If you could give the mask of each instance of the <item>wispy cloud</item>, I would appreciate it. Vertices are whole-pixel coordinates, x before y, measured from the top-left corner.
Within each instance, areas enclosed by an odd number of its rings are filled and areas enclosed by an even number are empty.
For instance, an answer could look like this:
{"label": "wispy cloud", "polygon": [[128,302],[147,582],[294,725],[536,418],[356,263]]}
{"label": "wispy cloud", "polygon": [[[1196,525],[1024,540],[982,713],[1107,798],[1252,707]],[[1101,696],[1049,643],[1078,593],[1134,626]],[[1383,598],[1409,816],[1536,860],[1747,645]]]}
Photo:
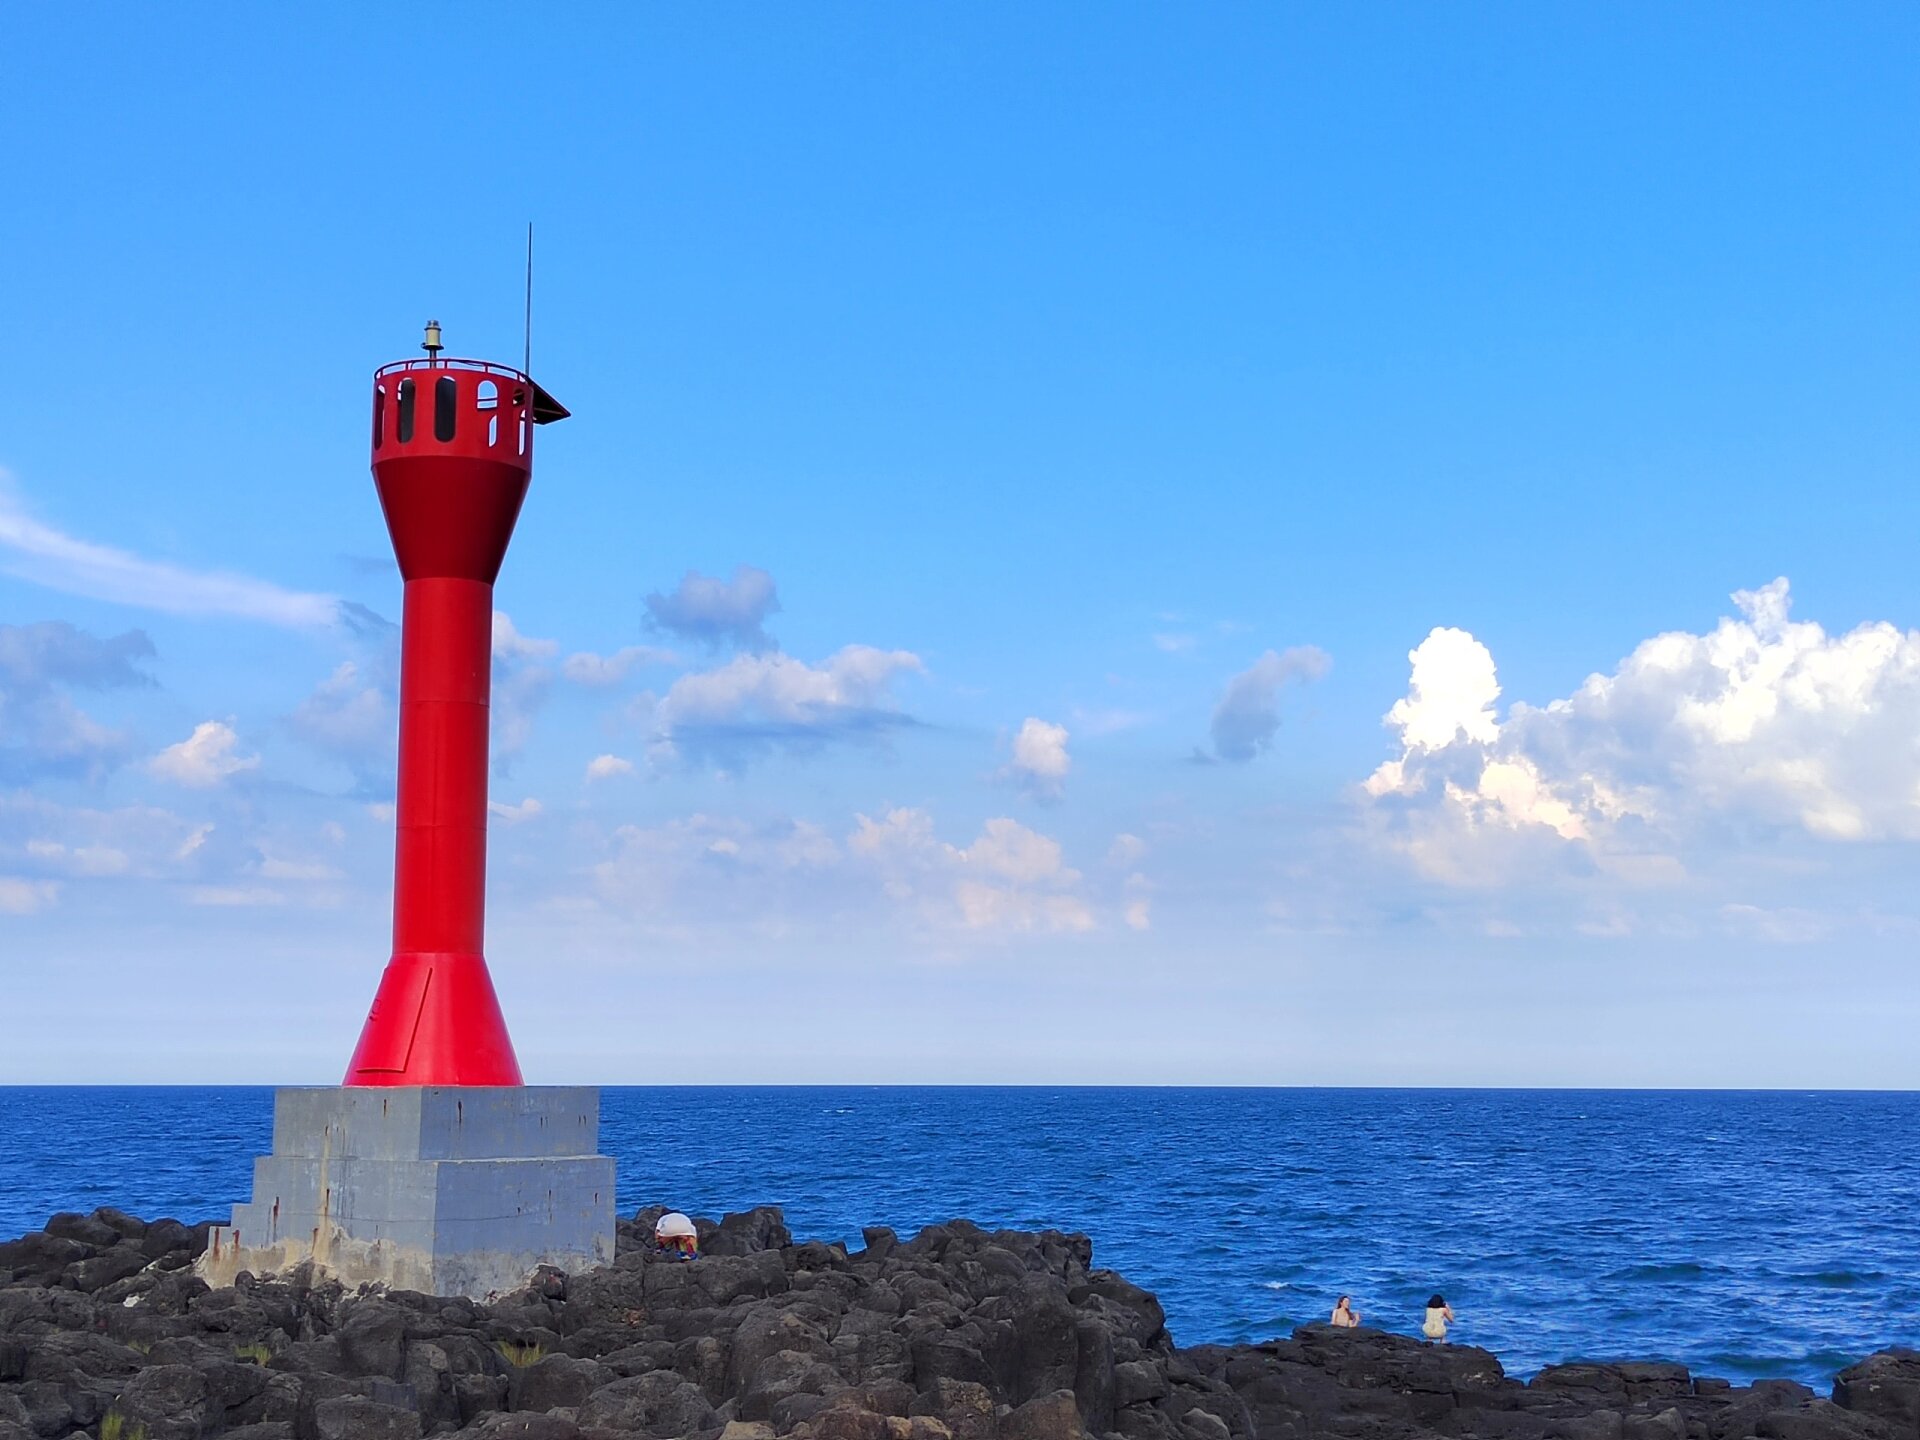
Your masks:
{"label": "wispy cloud", "polygon": [[297,628],[321,628],[341,623],[341,602],[333,596],[293,591],[257,578],[218,571],[203,571],[145,558],[128,551],[71,536],[29,515],[10,486],[10,477],[0,471],[0,570],[23,580],[65,593],[174,614],[231,616]]}

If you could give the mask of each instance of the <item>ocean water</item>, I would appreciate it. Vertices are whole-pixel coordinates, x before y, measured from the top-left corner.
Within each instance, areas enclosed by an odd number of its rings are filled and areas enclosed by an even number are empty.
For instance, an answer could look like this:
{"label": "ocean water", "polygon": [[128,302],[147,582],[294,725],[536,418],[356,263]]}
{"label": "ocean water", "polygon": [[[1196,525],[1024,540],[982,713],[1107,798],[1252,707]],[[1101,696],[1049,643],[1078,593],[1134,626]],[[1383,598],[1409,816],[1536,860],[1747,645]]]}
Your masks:
{"label": "ocean water", "polygon": [[[1825,1389],[1836,1369],[1885,1344],[1920,1344],[1920,1094],[1236,1089],[859,1088],[604,1090],[602,1149],[618,1158],[622,1211],[658,1202],[709,1216],[763,1202],[782,1205],[796,1236],[858,1242],[861,1226],[886,1223],[903,1233],[958,1215],[992,1226],[1081,1230],[1094,1238],[1096,1259],[1159,1294],[1178,1342],[1243,1341],[1285,1334],[1350,1292],[1368,1322],[1412,1333],[1429,1292],[1443,1291],[1459,1316],[1455,1340],[1489,1347],[1519,1376],[1565,1358],[1665,1358],[1735,1380],[1786,1375]],[[249,1189],[251,1158],[270,1144],[271,1090],[249,1088],[0,1088],[0,1236],[39,1226],[52,1211],[114,1204],[146,1217],[218,1218]]]}

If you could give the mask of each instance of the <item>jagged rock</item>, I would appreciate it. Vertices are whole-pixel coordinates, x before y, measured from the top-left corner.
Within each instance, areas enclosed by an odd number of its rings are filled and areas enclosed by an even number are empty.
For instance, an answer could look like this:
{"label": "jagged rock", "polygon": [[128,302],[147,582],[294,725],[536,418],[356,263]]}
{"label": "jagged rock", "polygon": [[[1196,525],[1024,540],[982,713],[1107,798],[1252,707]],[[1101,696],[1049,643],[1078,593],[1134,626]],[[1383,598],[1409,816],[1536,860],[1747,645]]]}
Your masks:
{"label": "jagged rock", "polygon": [[466,1428],[457,1432],[459,1440],[578,1440],[582,1433],[575,1421],[560,1416],[519,1414],[490,1414],[482,1417]]}
{"label": "jagged rock", "polygon": [[604,1366],[592,1360],[555,1353],[519,1370],[510,1380],[510,1408],[516,1411],[544,1412],[556,1408],[579,1407],[597,1389],[617,1378]]}
{"label": "jagged rock", "polygon": [[840,1384],[839,1374],[815,1355],[792,1350],[780,1350],[766,1357],[757,1364],[739,1399],[739,1417],[748,1420],[769,1420],[779,1402],[796,1395],[823,1395]]}
{"label": "jagged rock", "polygon": [[92,1434],[111,1411],[160,1440],[189,1436],[243,1440],[378,1440],[458,1432],[472,1440],[602,1440],[622,1436],[756,1440],[1424,1440],[1920,1440],[1920,1353],[1884,1351],[1841,1374],[1831,1403],[1788,1381],[1739,1387],[1659,1362],[1566,1363],[1521,1386],[1485,1351],[1378,1332],[1314,1326],[1256,1345],[1174,1347],[1157,1299],[1113,1272],[1094,1269],[1086,1236],[986,1230],[961,1219],[930,1227],[907,1241],[876,1227],[853,1257],[839,1244],[794,1244],[778,1211],[764,1208],[697,1223],[709,1253],[689,1264],[650,1253],[648,1212],[621,1224],[615,1264],[580,1276],[542,1270],[524,1290],[486,1305],[400,1291],[351,1295],[304,1269],[211,1292],[188,1269],[206,1229],[103,1210],[0,1244],[0,1440]]}
{"label": "jagged rock", "polygon": [[1845,1409],[1888,1422],[1908,1436],[1920,1435],[1920,1350],[1896,1349],[1878,1353],[1840,1372],[1834,1384],[1833,1400]]}
{"label": "jagged rock", "polygon": [[136,1243],[117,1244],[101,1253],[67,1267],[64,1273],[75,1289],[91,1294],[146,1269],[150,1261]]}
{"label": "jagged rock", "polygon": [[1076,1398],[1070,1389],[1061,1389],[1029,1400],[1001,1418],[999,1429],[1000,1440],[1081,1440],[1085,1433]]}
{"label": "jagged rock", "polygon": [[1159,1399],[1168,1393],[1168,1382],[1163,1369],[1144,1362],[1134,1361],[1115,1366],[1115,1399],[1117,1404],[1124,1406],[1146,1403]]}
{"label": "jagged rock", "polygon": [[1895,1427],[1882,1420],[1852,1411],[1826,1400],[1815,1399],[1798,1408],[1770,1412],[1761,1416],[1754,1430],[1764,1440],[1887,1440],[1896,1434],[1904,1439],[1913,1433],[1911,1429]]}
{"label": "jagged rock", "polygon": [[792,1351],[823,1362],[831,1362],[832,1350],[824,1331],[800,1314],[773,1301],[761,1301],[746,1311],[732,1337],[728,1376],[735,1392],[744,1392],[762,1362],[779,1351]]}
{"label": "jagged rock", "polygon": [[0,1436],[4,1436],[7,1428],[15,1428],[23,1434],[32,1434],[32,1422],[27,1408],[18,1395],[6,1390],[0,1390]]}
{"label": "jagged rock", "polygon": [[744,1212],[725,1215],[709,1239],[702,1246],[703,1254],[715,1256],[744,1256],[761,1252],[784,1250],[792,1245],[792,1238],[779,1208],[771,1206],[761,1206]]}
{"label": "jagged rock", "polygon": [[43,1229],[46,1234],[100,1249],[111,1247],[123,1238],[120,1232],[94,1215],[83,1215],[77,1212],[62,1212],[50,1217]]}
{"label": "jagged rock", "polygon": [[336,1343],[347,1374],[399,1379],[403,1372],[403,1350],[410,1316],[407,1310],[387,1299],[371,1297],[359,1302],[348,1310],[340,1326],[331,1337]]}
{"label": "jagged rock", "polygon": [[319,1402],[314,1409],[313,1431],[315,1440],[419,1440],[422,1433],[419,1415],[413,1411],[358,1395],[333,1398]]}
{"label": "jagged rock", "polygon": [[142,1427],[149,1440],[197,1440],[208,1415],[209,1386],[205,1375],[186,1365],[160,1365],[141,1370],[126,1381],[113,1408],[127,1419],[129,1429]]}
{"label": "jagged rock", "polygon": [[958,1440],[993,1440],[997,1433],[997,1406],[992,1393],[984,1384],[940,1376],[927,1383],[910,1407],[910,1415],[939,1418]]}
{"label": "jagged rock", "polygon": [[1632,1362],[1610,1363],[1573,1362],[1545,1367],[1529,1384],[1534,1389],[1576,1391],[1607,1396],[1617,1401],[1628,1402],[1688,1394],[1692,1388],[1690,1374],[1684,1366],[1657,1362]]}
{"label": "jagged rock", "polygon": [[675,1437],[719,1431],[724,1423],[697,1386],[670,1371],[660,1371],[616,1381],[595,1391],[580,1408],[576,1418],[582,1428],[633,1432],[649,1436]]}

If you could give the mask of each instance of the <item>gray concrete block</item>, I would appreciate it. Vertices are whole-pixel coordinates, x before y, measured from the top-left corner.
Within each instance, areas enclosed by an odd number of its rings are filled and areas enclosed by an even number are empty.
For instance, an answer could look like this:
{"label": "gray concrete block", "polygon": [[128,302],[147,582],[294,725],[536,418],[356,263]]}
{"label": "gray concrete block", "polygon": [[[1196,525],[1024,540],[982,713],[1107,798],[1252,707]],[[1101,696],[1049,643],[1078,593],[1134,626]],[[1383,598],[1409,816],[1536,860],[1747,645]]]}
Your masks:
{"label": "gray concrete block", "polygon": [[614,1161],[597,1153],[598,1090],[572,1087],[342,1087],[281,1089],[276,1095],[273,1154],[256,1158],[253,1201],[234,1206],[232,1225],[215,1229],[199,1270],[212,1285],[229,1284],[241,1270],[271,1274],[308,1260],[349,1285],[368,1283],[480,1299],[517,1288],[543,1263],[571,1272],[611,1263],[614,1256]]}

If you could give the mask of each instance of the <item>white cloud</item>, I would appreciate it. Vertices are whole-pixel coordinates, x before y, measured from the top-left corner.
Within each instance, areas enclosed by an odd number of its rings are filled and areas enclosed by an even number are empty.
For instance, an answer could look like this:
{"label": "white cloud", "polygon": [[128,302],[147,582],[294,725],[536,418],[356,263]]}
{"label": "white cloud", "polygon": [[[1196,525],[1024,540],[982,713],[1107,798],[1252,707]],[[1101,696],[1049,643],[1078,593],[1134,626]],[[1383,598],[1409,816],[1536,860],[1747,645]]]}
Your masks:
{"label": "white cloud", "polygon": [[106,845],[71,846],[55,840],[34,839],[28,841],[25,848],[28,855],[46,866],[79,876],[97,877],[125,874],[131,867],[131,860],[125,850]]}
{"label": "white cloud", "polygon": [[124,550],[74,538],[29,516],[0,472],[0,568],[21,579],[65,593],[176,614],[225,616],[301,628],[327,627],[342,621],[341,602],[333,596],[292,591],[267,581],[219,571],[203,571],[141,557]]}
{"label": "white cloud", "polygon": [[532,797],[527,797],[517,805],[512,805],[499,801],[489,801],[489,812],[505,823],[509,825],[516,825],[537,817],[544,811],[540,801]]}
{"label": "white cloud", "polygon": [[706,753],[724,765],[739,763],[755,750],[776,747],[806,750],[834,740],[869,738],[910,721],[893,703],[889,688],[898,675],[923,671],[922,661],[912,653],[852,644],[816,666],[779,653],[741,655],[714,669],[681,676],[653,708],[655,758],[668,760]]}
{"label": "white cloud", "polygon": [[128,806],[106,809],[67,806],[26,792],[0,796],[0,864],[9,870],[22,870],[47,878],[105,879],[123,876],[150,877],[179,875],[197,856],[214,827],[209,822],[196,825],[167,810],[149,806]]}
{"label": "white cloud", "polygon": [[1193,649],[1197,638],[1190,634],[1178,633],[1157,633],[1152,636],[1152,641],[1156,648],[1164,653],[1173,654],[1185,653]]}
{"label": "white cloud", "polygon": [[1069,736],[1066,727],[1030,717],[1025,719],[1012,741],[1012,757],[1003,774],[1020,785],[1031,795],[1043,801],[1057,800],[1063,793],[1065,780],[1071,768],[1071,760],[1067,748]]}
{"label": "white cloud", "polygon": [[1293,646],[1284,652],[1266,651],[1253,665],[1230,680],[1214,710],[1210,726],[1215,754],[1223,760],[1247,762],[1269,747],[1280,723],[1279,694],[1288,682],[1314,680],[1325,674],[1331,663],[1328,656],[1315,646]]}
{"label": "white cloud", "polygon": [[1125,831],[1116,835],[1107,852],[1107,863],[1118,868],[1130,868],[1146,855],[1149,846],[1138,836]]}
{"label": "white cloud", "polygon": [[1491,654],[1463,630],[1436,629],[1414,652],[1410,693],[1387,713],[1402,752],[1375,770],[1362,789],[1379,831],[1433,877],[1455,884],[1501,884],[1526,875],[1600,873],[1637,884],[1673,882],[1686,874],[1689,859],[1716,849],[1745,852],[1773,837],[1814,843],[1920,838],[1920,634],[1876,622],[1833,636],[1817,624],[1792,621],[1786,580],[1733,596],[1739,613],[1703,635],[1672,631],[1641,642],[1611,674],[1590,676],[1573,694],[1540,707],[1516,703],[1502,720],[1494,708],[1499,689]]}
{"label": "white cloud", "polygon": [[635,768],[631,761],[611,754],[602,754],[590,761],[586,768],[585,779],[590,782],[634,774]]}
{"label": "white cloud", "polygon": [[236,774],[256,769],[260,764],[258,756],[245,756],[238,754],[238,736],[225,722],[209,721],[198,724],[188,738],[162,750],[149,763],[149,768],[157,777],[190,788],[212,788]]}
{"label": "white cloud", "polygon": [[33,914],[57,903],[60,888],[55,882],[32,880],[8,876],[0,876],[0,913],[21,916]]}
{"label": "white cloud", "polygon": [[983,934],[1084,932],[1096,928],[1092,911],[1081,893],[1081,875],[1065,865],[1060,843],[1005,817],[989,819],[974,842],[963,849],[937,840],[931,816],[917,809],[897,808],[877,820],[860,814],[846,844],[849,852],[876,867],[888,895],[915,908],[924,920],[935,927]]}
{"label": "white cloud", "polygon": [[1409,655],[1412,669],[1408,696],[1394,703],[1386,722],[1399,730],[1407,749],[1435,750],[1460,738],[1473,742],[1492,742],[1498,730],[1493,707],[1500,693],[1493,657],[1486,647],[1464,630],[1438,626]]}
{"label": "white cloud", "polygon": [[731,580],[725,581],[690,570],[670,593],[651,592],[645,600],[650,623],[656,628],[712,647],[727,642],[744,651],[759,652],[777,649],[777,643],[763,628],[767,617],[781,609],[773,577],[764,569],[744,564],[737,567]]}
{"label": "white cloud", "polygon": [[492,614],[492,654],[495,662],[532,661],[550,659],[558,653],[558,641],[522,636],[506,612],[496,610]]}
{"label": "white cloud", "polygon": [[801,820],[761,824],[698,813],[653,826],[622,825],[611,835],[606,854],[591,869],[599,901],[612,909],[637,913],[653,920],[683,922],[691,914],[700,925],[743,923],[760,931],[783,932],[801,915],[832,904],[832,887],[821,880],[841,862],[840,848],[821,827]]}
{"label": "white cloud", "polygon": [[618,776],[629,776],[634,773],[634,761],[624,760],[617,755],[596,755],[588,761],[588,783],[597,780],[613,780]]}
{"label": "white cloud", "polygon": [[1145,896],[1128,900],[1123,911],[1123,919],[1127,927],[1138,932],[1143,932],[1151,929],[1151,903]]}

